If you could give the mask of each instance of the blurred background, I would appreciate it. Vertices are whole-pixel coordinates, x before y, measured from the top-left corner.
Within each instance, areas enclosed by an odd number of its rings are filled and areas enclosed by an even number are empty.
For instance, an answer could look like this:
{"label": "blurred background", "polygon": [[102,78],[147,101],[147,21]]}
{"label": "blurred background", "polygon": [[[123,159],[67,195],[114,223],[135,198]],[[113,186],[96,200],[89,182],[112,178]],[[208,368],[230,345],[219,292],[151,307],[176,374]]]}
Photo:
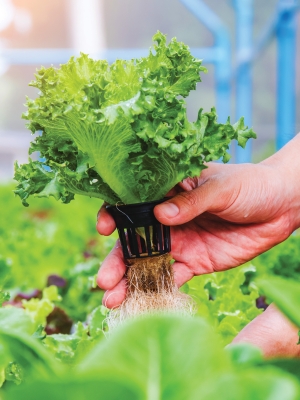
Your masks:
{"label": "blurred background", "polygon": [[195,119],[199,108],[203,107],[205,111],[216,105],[220,121],[224,122],[229,115],[234,123],[241,115],[257,133],[258,139],[252,142],[246,150],[241,152],[237,148],[232,149],[232,160],[236,162],[259,161],[273,152],[300,130],[300,32],[298,28],[300,24],[299,1],[293,0],[204,0],[42,0],[0,0],[0,181],[4,182],[13,179],[13,161],[26,162],[29,142],[32,138],[21,117],[25,109],[24,105],[26,96],[33,98],[37,95],[36,90],[28,86],[37,68],[53,64],[57,66],[82,51],[94,57],[106,58],[111,62],[118,58],[132,58],[146,55],[151,44],[151,37],[158,30],[189,45],[194,55],[202,59],[209,72],[188,99],[188,111],[191,119]]}

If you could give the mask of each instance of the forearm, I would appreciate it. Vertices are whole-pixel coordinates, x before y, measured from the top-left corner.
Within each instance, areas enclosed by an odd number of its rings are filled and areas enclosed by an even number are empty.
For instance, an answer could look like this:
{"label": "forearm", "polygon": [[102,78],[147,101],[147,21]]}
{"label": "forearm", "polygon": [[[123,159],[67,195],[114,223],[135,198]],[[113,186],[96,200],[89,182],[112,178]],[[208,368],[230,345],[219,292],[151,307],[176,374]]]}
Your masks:
{"label": "forearm", "polygon": [[299,133],[280,150],[270,157],[262,162],[261,164],[273,167],[278,170],[278,180],[282,180],[278,184],[278,196],[283,196],[286,203],[286,206],[292,228],[294,230],[300,227],[300,133]]}

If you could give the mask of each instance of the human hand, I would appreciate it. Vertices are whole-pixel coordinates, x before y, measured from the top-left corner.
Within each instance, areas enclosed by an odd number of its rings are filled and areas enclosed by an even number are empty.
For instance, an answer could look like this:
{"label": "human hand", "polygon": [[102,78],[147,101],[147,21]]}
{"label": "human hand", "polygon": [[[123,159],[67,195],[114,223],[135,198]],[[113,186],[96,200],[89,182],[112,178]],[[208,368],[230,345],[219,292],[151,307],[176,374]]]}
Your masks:
{"label": "human hand", "polygon": [[295,326],[278,310],[274,304],[271,304],[266,310],[252,321],[236,336],[232,342],[232,344],[241,343],[249,343],[259,347],[262,351],[264,356],[268,358],[277,357],[300,357],[300,345],[297,344],[299,338],[298,333],[299,329]]}
{"label": "human hand", "polygon": [[[203,171],[199,178],[187,179],[176,186],[170,194],[176,196],[166,202],[155,207],[154,212],[158,220],[164,224],[171,226],[172,256],[175,260],[173,267],[176,285],[180,286],[195,275],[220,271],[242,264],[284,240],[299,226],[299,222],[295,217],[300,208],[299,201],[294,201],[295,197],[294,177],[286,163],[286,154],[283,148],[281,158],[276,155],[260,164],[225,165],[214,163],[209,164],[209,168]],[[120,245],[118,242],[116,246],[104,261],[98,275],[98,285],[107,291],[104,297],[104,303],[108,308],[117,306],[125,299],[126,283],[124,276],[126,269]],[[109,236],[115,228],[114,222],[102,206],[97,226],[99,233]],[[287,157],[291,158],[290,150]]]}

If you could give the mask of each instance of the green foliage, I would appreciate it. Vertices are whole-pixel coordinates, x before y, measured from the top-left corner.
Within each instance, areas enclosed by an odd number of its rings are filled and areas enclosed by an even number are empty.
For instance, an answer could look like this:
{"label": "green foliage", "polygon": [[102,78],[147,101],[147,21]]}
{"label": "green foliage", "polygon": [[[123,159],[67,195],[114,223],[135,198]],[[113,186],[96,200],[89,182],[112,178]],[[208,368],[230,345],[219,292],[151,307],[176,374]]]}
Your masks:
{"label": "green foliage", "polygon": [[[100,262],[113,246],[116,236],[105,238],[98,235],[95,228],[96,214],[101,205],[98,199],[91,199],[81,196],[76,201],[66,206],[51,199],[32,199],[31,208],[24,208],[12,194],[13,186],[0,186],[0,205],[5,212],[1,213],[0,234],[0,289],[17,288],[27,291],[34,288],[44,288],[48,274],[57,274],[75,281],[76,270],[75,265],[89,262],[90,257],[94,259],[93,263],[94,267],[89,269],[91,276],[97,272]],[[90,294],[87,286],[85,302]]]}
{"label": "green foliage", "polygon": [[[90,327],[78,322],[73,333],[69,335],[65,334],[60,334],[46,335],[43,331],[43,326],[36,327],[36,317],[28,314],[27,310],[7,306],[7,307],[0,309],[0,374],[3,374],[1,385],[6,381],[11,381],[18,384],[22,382],[24,374],[35,374],[39,370],[39,376],[48,376],[48,372],[52,375],[55,369],[55,374],[62,370],[62,365],[74,365],[78,363],[95,344],[103,338],[102,323],[98,315],[92,317]],[[57,361],[61,362],[59,365]]]}
{"label": "green foliage", "polygon": [[80,379],[79,377],[73,378],[69,376],[64,376],[64,379],[42,380],[34,381],[20,387],[16,387],[5,393],[3,400],[17,400],[21,399],[26,400],[76,400],[91,399],[95,398],[103,400],[139,400],[143,399],[139,390],[134,385],[130,384],[122,377],[109,374],[109,376],[101,375],[103,376]]}
{"label": "green foliage", "polygon": [[22,305],[29,316],[36,325],[36,330],[40,325],[45,326],[46,324],[46,320],[49,315],[53,310],[55,306],[55,301],[60,301],[61,297],[58,295],[58,291],[56,286],[52,285],[52,286],[48,287],[43,290],[42,299],[34,298],[29,299],[31,300],[23,300]]}
{"label": "green foliage", "polygon": [[[0,375],[1,397],[5,400],[45,398],[70,400],[94,397],[109,399],[141,399],[150,398],[183,399],[262,399],[299,400],[300,365],[298,360],[264,360],[259,350],[248,345],[235,345],[222,349],[238,332],[260,312],[255,305],[256,298],[261,294],[274,301],[281,310],[295,322],[299,324],[299,308],[298,283],[273,279],[275,265],[294,281],[297,273],[296,265],[298,236],[288,239],[286,251],[283,244],[265,254],[263,264],[258,258],[248,265],[224,272],[195,278],[184,286],[183,290],[193,297],[197,305],[197,317],[188,319],[171,315],[156,316],[130,322],[111,334],[105,333],[105,322],[106,310],[101,304],[102,292],[94,289],[94,277],[101,261],[115,239],[97,237],[95,233],[95,212],[90,205],[94,200],[96,210],[99,206],[96,200],[82,197],[67,207],[48,199],[34,200],[30,211],[11,199],[11,188],[0,188],[0,200],[5,206],[7,211],[1,219],[0,259],[1,299],[13,302],[20,288],[27,292],[34,288],[44,289],[44,295],[23,301],[23,309],[7,304],[0,308]],[[50,310],[61,296],[59,304],[75,322],[70,334],[45,334],[45,328]],[[66,281],[65,285],[55,288],[46,286],[48,273],[56,273]],[[258,275],[266,279],[259,281],[259,291],[251,281],[257,273],[254,265],[258,267]],[[51,222],[55,228],[53,235],[41,234]],[[280,256],[283,252],[287,263],[282,263]],[[288,250],[292,261],[288,263]]]}
{"label": "green foliage", "polygon": [[11,271],[11,261],[12,260],[4,258],[0,253],[0,288],[2,288],[4,287],[9,275],[10,275]]}
{"label": "green foliage", "polygon": [[11,381],[17,385],[18,385],[23,382],[24,377],[23,370],[19,364],[15,362],[10,362],[6,368],[2,370],[4,371],[4,377],[3,381],[0,385],[0,388],[6,379],[6,381]]}
{"label": "green foliage", "polygon": [[263,362],[263,356],[261,350],[255,346],[252,345],[248,343],[238,343],[227,347],[227,350],[232,359],[233,363],[239,365],[241,368],[253,365],[260,364]]}
{"label": "green foliage", "polygon": [[[22,309],[11,307],[5,307],[0,309],[0,388],[5,381],[11,381],[17,384],[22,382],[24,375],[24,368],[30,373],[31,369],[34,368],[45,370],[49,361],[48,356],[42,347],[42,349],[39,355],[40,344],[30,336],[34,334],[36,327],[36,325],[29,315]],[[30,362],[34,362],[34,366],[30,366]],[[49,369],[51,367],[51,360]]]}
{"label": "green foliage", "polygon": [[0,317],[1,323],[0,330],[6,333],[13,332],[25,333],[27,335],[31,335],[35,332],[36,328],[36,324],[34,322],[30,317],[23,309],[10,306],[0,308]]}
{"label": "green foliage", "polygon": [[88,327],[84,327],[82,323],[78,322],[74,333],[70,335],[62,334],[55,334],[46,336],[44,340],[43,339],[43,344],[54,354],[56,359],[61,361],[65,364],[71,364],[69,365],[77,364],[84,356],[95,344],[95,340],[93,339],[99,340],[103,338],[103,333],[101,329],[101,324],[99,327],[99,331],[95,335],[95,326],[91,329]]}
{"label": "green foliage", "polygon": [[59,399],[70,400],[86,398],[90,395],[105,399],[163,399],[182,400],[182,398],[212,400],[220,397],[230,400],[251,399],[294,400],[299,399],[300,385],[295,377],[273,366],[263,363],[260,357],[249,357],[249,349],[245,360],[245,350],[240,347],[235,350],[235,357],[232,357],[232,350],[225,352],[211,327],[199,318],[184,318],[173,315],[167,316],[152,316],[129,322],[116,331],[106,340],[96,345],[85,357],[79,366],[74,368],[71,377],[66,370],[58,376],[37,377],[22,385],[22,389],[18,387],[8,388],[4,393],[4,400],[23,399]]}
{"label": "green foliage", "polygon": [[195,277],[184,286],[183,290],[191,296],[195,301],[197,305],[197,315],[204,316],[215,326],[222,337],[224,344],[230,343],[233,338],[238,334],[238,332],[261,312],[256,306],[256,300],[259,295],[257,290],[253,284],[249,289],[249,293],[245,295],[241,289],[246,279],[246,274],[250,272],[255,272],[254,266],[244,266],[233,270]]}
{"label": "green foliage", "polygon": [[104,333],[105,327],[105,318],[107,314],[108,310],[103,306],[102,305],[94,309],[90,316],[89,321],[89,335],[93,338],[102,338]]}
{"label": "green foliage", "polygon": [[[59,367],[54,358],[45,348],[40,342],[28,334],[25,329],[23,330],[22,322],[20,322],[19,328],[11,327],[8,329],[7,325],[0,328],[0,341],[1,345],[0,350],[1,360],[1,364],[8,364],[13,360],[18,364],[20,369],[25,373],[29,375],[33,373],[33,372],[38,373],[38,376],[47,376],[54,373],[54,377],[59,371]],[[17,324],[17,320],[15,320],[15,327]]]}
{"label": "green foliage", "polygon": [[90,258],[83,262],[77,264],[72,268],[65,272],[64,275],[67,281],[67,285],[60,290],[62,297],[61,305],[72,319],[84,321],[87,315],[91,313],[102,302],[103,292],[96,287],[94,287],[94,275],[98,272],[100,264],[99,259],[95,258]]}
{"label": "green foliage", "polygon": [[274,302],[281,311],[300,329],[300,294],[300,286],[299,282],[295,282],[278,277],[269,277],[268,280],[259,280],[258,285],[262,293],[269,299]]}
{"label": "green foliage", "polygon": [[254,263],[257,268],[257,272],[259,276],[270,275],[277,275],[299,281],[300,279],[300,236],[298,230],[284,242],[276,246],[270,250],[262,254],[254,260]]}
{"label": "green foliage", "polygon": [[[150,318],[142,318],[138,321],[126,324],[120,330],[113,332],[107,340],[99,344],[89,356],[80,364],[80,370],[84,375],[96,374],[106,370],[111,370],[117,375],[121,375],[134,382],[143,389],[146,398],[167,398],[182,399],[186,394],[186,388],[189,388],[190,398],[193,398],[193,394],[197,389],[200,375],[203,382],[213,374],[216,375],[230,366],[226,357],[222,358],[219,353],[222,349],[222,345],[218,341],[213,332],[203,321],[192,318],[188,319],[165,315],[160,317]],[[212,360],[219,360],[214,366],[208,361]]]}
{"label": "green foliage", "polygon": [[2,304],[10,299],[10,296],[8,292],[5,292],[0,290],[0,306],[1,308]]}
{"label": "green foliage", "polygon": [[198,176],[205,167],[204,162],[222,158],[225,163],[231,158],[227,152],[230,143],[234,138],[243,148],[249,138],[256,137],[255,133],[245,125],[242,117],[234,126],[228,121],[224,124],[218,124],[215,108],[204,114],[200,108],[197,120],[193,123],[188,121],[184,97],[201,81],[199,73],[206,71],[199,60],[192,56],[187,46],[173,38],[168,45],[165,36],[158,32],[153,38],[155,44],[147,57],[134,60],[117,60],[111,65],[102,60],[93,60],[83,53],[76,59],[72,58],[58,69],[53,67],[40,69],[31,85],[39,89],[39,96],[34,100],[27,99],[28,110],[24,116],[32,133],[41,133],[30,146],[30,154],[38,150],[45,161],[31,161],[21,166],[16,165],[15,178],[19,183],[15,191],[27,207],[28,196],[51,197],[68,204],[76,194],[100,198],[111,204],[119,202],[130,203],[160,199],[174,186],[184,178]]}

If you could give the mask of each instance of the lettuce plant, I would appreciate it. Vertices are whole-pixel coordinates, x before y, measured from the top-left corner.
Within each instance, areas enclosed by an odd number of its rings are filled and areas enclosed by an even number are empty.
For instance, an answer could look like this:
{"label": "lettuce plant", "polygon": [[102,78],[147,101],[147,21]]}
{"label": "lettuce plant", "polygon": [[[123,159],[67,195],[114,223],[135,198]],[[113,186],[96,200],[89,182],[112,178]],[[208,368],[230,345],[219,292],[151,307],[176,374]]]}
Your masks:
{"label": "lettuce plant", "polygon": [[[235,125],[231,125],[229,120],[224,124],[218,124],[215,108],[205,114],[200,108],[196,122],[190,122],[187,117],[185,98],[201,79],[199,74],[206,71],[199,60],[192,56],[187,46],[173,38],[168,45],[164,35],[159,32],[152,38],[156,42],[148,57],[129,61],[118,60],[111,65],[102,60],[93,60],[84,54],[57,69],[53,68],[40,68],[32,85],[40,90],[39,96],[34,100],[27,99],[28,110],[24,115],[33,134],[41,132],[31,144],[30,153],[38,151],[44,161],[33,161],[16,168],[15,178],[19,183],[15,191],[21,198],[24,205],[28,205],[27,198],[31,195],[42,197],[53,196],[67,204],[78,194],[100,198],[110,204],[129,204],[161,199],[168,191],[184,178],[198,176],[205,167],[205,162],[222,158],[225,163],[229,160],[228,147],[234,138],[243,147],[248,139],[255,136],[254,132],[246,127],[242,117]],[[179,292],[175,284],[169,255],[165,254],[159,257],[136,258],[128,273],[128,296],[119,309],[109,314],[108,323],[111,327],[129,317],[153,310],[167,309],[188,312],[193,308],[188,297]],[[137,230],[137,234],[143,237],[143,230]]]}
{"label": "lettuce plant", "polygon": [[174,38],[167,44],[165,35],[159,32],[152,38],[156,42],[148,57],[128,61],[118,60],[111,65],[102,60],[94,60],[83,54],[75,60],[72,56],[69,62],[57,69],[53,67],[38,70],[35,81],[29,84],[39,90],[39,96],[34,100],[27,99],[28,110],[23,116],[28,122],[28,128],[37,136],[31,144],[29,153],[39,152],[44,161],[34,161],[30,159],[28,164],[16,166],[15,179],[19,182],[15,191],[26,207],[29,195],[44,197],[53,196],[65,203],[70,202],[76,194],[99,198],[111,204],[121,202],[126,204],[160,199],[183,178],[198,176],[205,167],[205,162],[222,158],[225,163],[229,160],[228,148],[231,141],[235,138],[240,146],[245,146],[247,139],[256,137],[254,132],[246,127],[242,118],[232,126],[229,120],[224,124],[218,123],[215,109],[205,113],[200,108],[196,122],[188,122],[185,99],[201,80],[199,73],[206,71],[199,60],[191,55],[188,47]]}

